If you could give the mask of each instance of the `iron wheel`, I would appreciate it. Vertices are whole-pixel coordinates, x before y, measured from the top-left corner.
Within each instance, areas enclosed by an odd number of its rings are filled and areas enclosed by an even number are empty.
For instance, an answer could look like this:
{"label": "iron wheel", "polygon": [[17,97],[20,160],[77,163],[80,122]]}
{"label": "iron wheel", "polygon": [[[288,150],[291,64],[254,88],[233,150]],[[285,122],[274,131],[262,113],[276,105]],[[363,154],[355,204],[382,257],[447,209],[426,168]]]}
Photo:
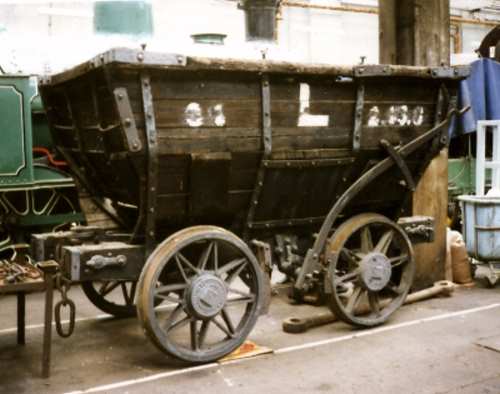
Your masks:
{"label": "iron wheel", "polygon": [[[263,288],[263,280],[261,270],[254,255],[246,244],[231,232],[212,226],[195,226],[175,233],[158,246],[149,258],[139,279],[137,304],[139,319],[147,335],[158,348],[165,353],[178,359],[192,363],[200,363],[214,361],[230,353],[242,344],[254,326],[260,313]],[[155,288],[152,284],[165,277],[172,279]],[[157,299],[164,301],[161,308],[154,306]]]}
{"label": "iron wheel", "polygon": [[326,288],[330,290],[329,305],[334,314],[344,321],[360,327],[370,327],[384,323],[403,303],[412,285],[415,269],[415,265],[412,244],[405,232],[395,223],[382,215],[370,213],[355,216],[349,219],[338,228],[330,239],[327,245],[326,255],[329,265],[328,270]]}

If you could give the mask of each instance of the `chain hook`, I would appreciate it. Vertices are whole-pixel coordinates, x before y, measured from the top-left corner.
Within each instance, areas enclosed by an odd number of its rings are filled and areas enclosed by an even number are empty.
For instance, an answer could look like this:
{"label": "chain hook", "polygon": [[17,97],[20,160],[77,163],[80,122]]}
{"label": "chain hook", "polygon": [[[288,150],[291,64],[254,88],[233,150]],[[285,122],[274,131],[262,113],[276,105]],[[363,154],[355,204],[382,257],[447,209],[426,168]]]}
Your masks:
{"label": "chain hook", "polygon": [[[54,313],[56,331],[58,335],[64,338],[68,338],[74,332],[76,313],[76,307],[74,302],[70,299],[68,297],[67,293],[71,286],[71,282],[59,274],[56,278],[55,284],[57,289],[61,292],[61,300],[56,303]],[[69,317],[67,330],[64,330],[62,323],[61,313],[62,309],[68,307],[69,307]]]}

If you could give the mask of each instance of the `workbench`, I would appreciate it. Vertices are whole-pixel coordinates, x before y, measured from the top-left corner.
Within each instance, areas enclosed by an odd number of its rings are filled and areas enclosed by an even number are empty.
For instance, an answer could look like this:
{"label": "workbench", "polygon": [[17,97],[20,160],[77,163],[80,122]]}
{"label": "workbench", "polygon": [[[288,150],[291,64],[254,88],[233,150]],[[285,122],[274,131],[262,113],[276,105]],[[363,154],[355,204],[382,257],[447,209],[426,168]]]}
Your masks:
{"label": "workbench", "polygon": [[43,341],[42,364],[42,377],[47,378],[50,374],[50,360],[51,350],[52,328],[53,295],[54,281],[54,275],[57,268],[50,264],[46,265],[42,264],[40,267],[44,273],[43,278],[32,280],[33,279],[17,283],[0,283],[0,295],[15,294],[17,298],[17,342],[20,346],[25,344],[26,318],[26,293],[45,292],[44,332]]}

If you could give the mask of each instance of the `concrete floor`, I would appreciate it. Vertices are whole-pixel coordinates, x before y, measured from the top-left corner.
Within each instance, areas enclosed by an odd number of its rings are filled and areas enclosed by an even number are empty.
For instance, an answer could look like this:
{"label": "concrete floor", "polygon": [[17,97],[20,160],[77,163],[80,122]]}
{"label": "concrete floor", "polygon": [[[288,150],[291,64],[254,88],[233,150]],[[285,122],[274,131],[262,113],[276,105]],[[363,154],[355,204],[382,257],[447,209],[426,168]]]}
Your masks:
{"label": "concrete floor", "polygon": [[[53,348],[52,378],[45,380],[40,378],[43,301],[40,295],[29,295],[27,302],[27,324],[36,325],[27,331],[27,344],[23,347],[16,346],[15,319],[15,297],[0,297],[0,393],[63,393],[79,391],[114,393],[190,393],[201,390],[205,393],[235,392],[242,393],[316,393],[500,393],[500,284],[492,290],[479,286],[470,289],[459,288],[451,298],[438,298],[401,308],[385,326],[369,330],[356,330],[341,322],[317,328],[300,335],[285,334],[281,329],[281,321],[288,316],[306,316],[323,312],[323,308],[304,305],[291,307],[285,297],[274,297],[269,315],[261,317],[250,338],[256,343],[274,349],[276,353],[222,365],[215,363],[193,368],[176,365],[153,347],[143,335],[135,319],[115,319],[104,316],[87,301],[79,288],[72,289],[70,294],[78,306],[77,318],[84,320],[78,322],[73,336],[68,339],[54,337]],[[486,348],[484,342],[497,343],[499,351]]]}

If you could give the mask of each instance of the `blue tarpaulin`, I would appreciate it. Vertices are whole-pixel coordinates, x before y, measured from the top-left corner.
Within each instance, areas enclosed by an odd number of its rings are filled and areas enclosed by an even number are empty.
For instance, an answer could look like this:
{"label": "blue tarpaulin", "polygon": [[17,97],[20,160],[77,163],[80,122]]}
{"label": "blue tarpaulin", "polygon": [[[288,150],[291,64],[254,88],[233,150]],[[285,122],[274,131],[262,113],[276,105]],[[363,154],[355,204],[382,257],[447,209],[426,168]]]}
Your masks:
{"label": "blue tarpaulin", "polygon": [[453,128],[453,136],[464,133],[475,132],[478,120],[493,120],[500,119],[500,63],[494,60],[483,58],[472,63],[471,68],[471,73],[467,79],[461,81],[459,98],[460,102],[460,108],[470,105],[471,109],[464,114],[460,119],[458,128]]}

